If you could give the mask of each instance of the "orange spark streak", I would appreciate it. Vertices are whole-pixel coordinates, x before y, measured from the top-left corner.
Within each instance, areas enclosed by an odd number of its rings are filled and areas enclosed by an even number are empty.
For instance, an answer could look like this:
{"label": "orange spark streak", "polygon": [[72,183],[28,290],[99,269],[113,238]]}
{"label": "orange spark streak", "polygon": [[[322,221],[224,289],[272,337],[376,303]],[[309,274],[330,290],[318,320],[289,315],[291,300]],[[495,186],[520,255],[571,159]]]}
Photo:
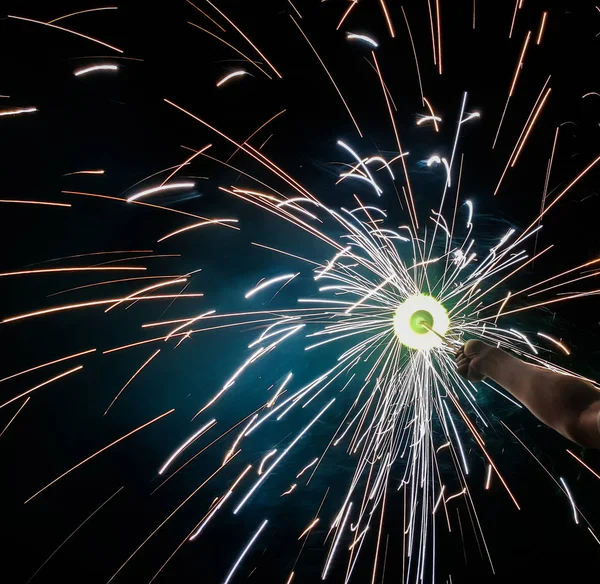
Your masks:
{"label": "orange spark streak", "polygon": [[81,171],[76,171],[64,174],[61,176],[68,176],[85,174],[96,175],[101,175],[105,174],[105,170],[79,170]]}
{"label": "orange spark streak", "polygon": [[397,143],[399,152],[400,154],[408,190],[409,196],[405,195],[407,200],[407,204],[415,232],[418,228],[418,222],[414,200],[406,165],[405,158],[402,154],[404,152],[401,145],[399,136],[389,100],[385,91],[385,86],[378,62],[374,52],[372,54],[378,75],[382,86],[385,98]]}
{"label": "orange spark streak", "polygon": [[536,219],[527,228],[520,236],[517,241],[519,241],[548,211],[590,170],[600,161],[600,155],[595,159],[582,171],[558,194],[554,199]]}
{"label": "orange spark streak", "polygon": [[358,4],[358,0],[352,0],[349,6],[345,12],[344,13],[336,28],[336,30],[340,30],[339,29],[354,7]]}
{"label": "orange spark streak", "polygon": [[537,45],[540,45],[544,31],[548,12],[543,12],[542,16],[536,42]]}
{"label": "orange spark streak", "polygon": [[123,53],[124,52],[120,49],[104,42],[94,38],[75,31],[52,24],[45,22],[27,18],[11,15],[6,16],[11,19],[15,19],[28,22],[39,24],[67,32],[99,44],[104,46],[119,53]]}
{"label": "orange spark streak", "polygon": [[71,207],[71,204],[60,203],[52,202],[46,202],[27,200],[0,200],[0,203],[28,204],[39,205],[49,206],[66,207]]}
{"label": "orange spark streak", "polygon": [[135,298],[139,295],[152,290],[174,284],[187,282],[187,278],[180,278],[172,280],[165,282],[161,282],[149,286],[134,292],[115,303],[106,309],[105,312],[106,313],[122,303],[128,300]]}
{"label": "orange spark streak", "polygon": [[48,295],[47,297],[51,297],[78,290],[93,287],[110,284],[117,283],[132,281],[155,279],[166,279],[174,277],[172,276],[145,276],[139,277],[127,278],[97,282],[63,290]]}
{"label": "orange spark streak", "polygon": [[522,67],[524,58],[530,39],[531,35],[531,31],[528,31],[522,49],[518,63],[516,67],[515,71],[509,92],[509,97],[513,96],[514,89],[516,85],[519,74]]}
{"label": "orange spark streak", "polygon": [[0,383],[31,372],[61,362],[75,358],[95,352],[97,349],[96,348],[84,351],[54,360],[22,371],[4,378],[0,379]]}
{"label": "orange spark streak", "polygon": [[565,450],[580,463],[588,470],[597,478],[600,479],[600,474],[599,474],[590,467],[583,461],[568,449]]}
{"label": "orange spark streak", "polygon": [[439,74],[442,75],[442,49],[441,30],[440,7],[440,0],[436,0],[436,13],[437,23],[438,45],[438,66]]}
{"label": "orange spark streak", "polygon": [[437,122],[437,117],[430,103],[427,99],[427,98],[423,97],[423,99],[429,110],[431,114],[436,132],[439,132],[439,128]]}
{"label": "orange spark streak", "polygon": [[253,60],[248,56],[226,41],[213,33],[207,30],[192,22],[188,21],[188,24],[197,28],[210,35],[220,41],[240,55],[264,74],[270,79],[273,79],[266,71],[259,66],[257,62]]}
{"label": "orange spark streak", "polygon": [[0,433],[0,437],[2,436],[18,415],[27,403],[27,402],[32,398],[28,397],[26,399],[4,428]]}
{"label": "orange spark streak", "polygon": [[122,388],[113,399],[106,410],[103,415],[106,416],[106,415],[112,406],[119,397],[127,387],[133,380],[156,356],[160,352],[159,348],[155,353],[150,356],[144,363],[130,378]]}
{"label": "orange spark streak", "polygon": [[[244,140],[243,144],[248,143],[255,135],[272,121],[285,112],[287,112],[285,108],[278,113],[274,115],[265,122],[258,128],[247,138]],[[241,148],[237,148],[229,157],[226,162],[230,161]]]}
{"label": "orange spark streak", "polygon": [[[523,136],[527,130],[532,116],[539,111],[538,104],[550,79],[549,75],[526,121],[516,142],[512,152],[508,160],[493,195],[496,195],[507,171],[521,142]],[[543,101],[545,101],[549,94],[549,90],[545,95]],[[500,129],[500,125],[496,137],[498,137],[498,133]],[[507,104],[508,106],[508,99]]]}
{"label": "orange spark streak", "polygon": [[428,0],[428,7],[430,24],[432,44],[433,58],[434,65],[437,65],[436,50],[435,33],[434,28],[432,11],[431,4],[431,0]]}
{"label": "orange spark streak", "polygon": [[226,32],[226,29],[219,24],[212,18],[189,0],[185,0],[203,15],[224,32]]}
{"label": "orange spark streak", "polygon": [[516,153],[511,164],[511,167],[514,167],[520,154],[531,131],[545,103],[551,92],[552,88],[548,88],[547,92],[539,105],[532,119],[526,132]]}
{"label": "orange spark streak", "polygon": [[64,190],[60,193],[75,195],[92,197],[113,200],[125,203],[129,205],[140,205],[171,212],[200,219],[207,219],[201,216],[171,208],[161,206],[141,201],[133,201],[129,202],[125,199],[118,197],[85,192]]}
{"label": "orange spark streak", "polygon": [[[33,312],[3,319],[0,324],[3,324],[42,315],[44,315],[69,310],[107,304],[112,304],[123,300],[126,298],[115,298],[113,299],[109,299],[76,304],[67,305]],[[204,296],[203,294],[186,294],[176,295],[173,294],[169,295],[160,295],[140,297],[136,300],[152,300],[159,299],[182,298],[196,298]]]}
{"label": "orange spark streak", "polygon": [[329,71],[314,47],[299,25],[294,18],[290,14],[290,17],[294,23],[300,31],[302,35],[311,48],[324,69],[337,92],[344,105],[350,116],[356,128],[358,133],[362,139],[363,135],[351,111],[340,90],[334,80]]}
{"label": "orange spark streak", "polygon": [[[600,294],[600,289],[591,291],[565,296],[558,298],[519,308],[503,313],[503,316],[505,316],[526,310],[530,310],[536,308],[564,301],[581,297],[591,296]],[[480,321],[489,320],[490,317],[480,319]]]}
{"label": "orange spark streak", "polygon": [[123,436],[97,451],[93,454],[75,465],[53,480],[25,501],[24,504],[26,504],[71,472],[103,452],[125,439],[175,411],[176,410],[172,409],[147,422]]}
{"label": "orange spark streak", "polygon": [[296,7],[292,2],[292,0],[288,0],[289,3],[297,14],[298,14],[299,18],[303,18],[301,14]]}
{"label": "orange spark streak", "polygon": [[385,0],[380,0],[380,2],[386,21],[390,34],[391,38],[395,38],[395,34],[392,22],[385,3]]}
{"label": "orange spark streak", "polygon": [[[503,477],[483,446],[482,447],[482,451],[485,456],[497,475],[518,510],[521,509],[516,499],[512,493]],[[472,432],[474,437],[483,443],[475,428],[466,415],[456,399],[450,392],[448,394],[464,421]]]}
{"label": "orange spark streak", "polygon": [[424,103],[424,98],[422,85],[420,71],[417,56],[416,50],[412,34],[407,17],[405,10],[402,5],[402,10],[407,27],[412,48],[415,59],[416,66],[419,84],[422,100],[423,105]]}
{"label": "orange spark streak", "polygon": [[193,154],[182,163],[174,169],[172,173],[162,182],[160,186],[164,186],[166,182],[170,179],[184,166],[190,163],[195,157],[204,152],[212,146],[212,144],[208,144]]}
{"label": "orange spark streak", "polygon": [[513,31],[516,19],[517,11],[519,7],[519,4],[520,0],[516,0],[510,29],[508,38],[510,39],[512,36]]}
{"label": "orange spark streak", "polygon": [[51,24],[58,21],[74,16],[86,13],[98,11],[111,10],[117,10],[117,7],[101,7],[99,8],[94,8],[80,11],[61,16],[52,20],[51,20],[46,24]]}
{"label": "orange spark streak", "polygon": [[[214,220],[210,220],[204,221],[183,227],[169,233],[156,241],[159,243],[167,239],[184,232],[207,225],[213,225],[217,224],[223,226],[227,226],[227,222],[238,222],[234,219],[216,219]],[[238,230],[240,229],[234,226],[228,226]]]}
{"label": "orange spark streak", "polygon": [[29,270],[0,273],[0,277],[14,276],[19,275],[25,275],[46,273],[67,272],[114,271],[122,271],[127,270],[140,271],[144,271],[148,268],[143,267],[129,266],[120,266],[118,267],[114,266],[112,267],[71,267],[48,269]]}
{"label": "orange spark streak", "polygon": [[531,35],[531,31],[528,31],[522,49],[519,60],[516,67],[511,84],[506,102],[499,124],[495,137],[493,142],[492,149],[494,148],[497,141],[508,106],[511,97],[515,88],[520,71],[523,65],[523,60]]}
{"label": "orange spark streak", "polygon": [[66,376],[80,370],[84,367],[80,365],[74,368],[60,374],[22,393],[7,401],[0,405],[0,409],[13,402],[45,386]]}
{"label": "orange spark streak", "polygon": [[280,79],[282,78],[281,74],[278,71],[269,61],[266,57],[258,48],[233,22],[209,0],[206,0],[224,19],[228,21],[241,36],[246,40],[271,68]]}

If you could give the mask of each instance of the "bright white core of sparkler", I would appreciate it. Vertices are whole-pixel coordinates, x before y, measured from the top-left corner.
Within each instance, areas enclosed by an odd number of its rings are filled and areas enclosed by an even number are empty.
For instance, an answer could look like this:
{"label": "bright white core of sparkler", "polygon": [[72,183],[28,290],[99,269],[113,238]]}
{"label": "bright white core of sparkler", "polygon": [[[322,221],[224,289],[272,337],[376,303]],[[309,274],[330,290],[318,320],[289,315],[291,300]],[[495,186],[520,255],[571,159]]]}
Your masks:
{"label": "bright white core of sparkler", "polygon": [[445,308],[433,297],[421,294],[408,297],[397,309],[394,316],[394,330],[399,340],[405,345],[413,349],[422,350],[428,350],[442,345],[442,340],[435,334],[423,326],[423,321],[432,329],[443,336],[449,328],[449,319]]}

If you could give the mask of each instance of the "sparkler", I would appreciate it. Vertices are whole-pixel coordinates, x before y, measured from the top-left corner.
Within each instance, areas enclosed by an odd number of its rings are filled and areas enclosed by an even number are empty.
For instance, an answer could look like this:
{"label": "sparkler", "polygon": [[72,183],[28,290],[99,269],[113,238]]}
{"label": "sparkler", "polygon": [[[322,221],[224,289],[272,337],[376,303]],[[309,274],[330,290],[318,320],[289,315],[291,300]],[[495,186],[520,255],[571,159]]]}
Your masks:
{"label": "sparkler", "polygon": [[[218,426],[220,408],[246,379],[256,383],[256,372],[302,339],[298,359],[309,359],[315,352],[336,356],[321,369],[315,367],[308,382],[291,371],[273,382],[263,403],[208,444],[212,449],[235,428],[219,467],[174,509],[126,560],[111,581],[147,541],[223,467],[239,467],[239,474],[214,501],[184,541],[197,541],[224,512],[239,517],[265,492],[277,473],[285,474],[285,490],[278,489],[283,504],[307,488],[330,450],[344,444],[356,467],[349,484],[331,486],[339,505],[331,518],[315,515],[297,537],[305,542],[326,522],[332,535],[321,571],[324,580],[345,560],[348,583],[368,540],[375,544],[372,582],[381,569],[380,551],[387,497],[402,489],[405,502],[403,573],[407,582],[420,582],[434,570],[435,522],[449,520],[448,503],[464,505],[477,518],[467,478],[475,473],[468,453],[475,448],[486,462],[485,491],[496,477],[517,510],[519,505],[485,441],[489,425],[478,403],[478,389],[455,372],[452,352],[468,338],[479,338],[507,349],[544,368],[575,375],[538,355],[549,347],[571,354],[567,344],[542,331],[536,333],[546,344],[537,346],[535,337],[512,327],[511,314],[600,293],[595,289],[546,298],[532,305],[513,308],[514,299],[533,289],[531,297],[591,277],[584,269],[600,260],[594,259],[520,290],[517,275],[550,248],[532,254],[529,237],[541,229],[540,221],[600,160],[600,156],[587,164],[524,230],[498,234],[490,246],[475,241],[477,221],[474,204],[460,195],[463,155],[456,182],[457,150],[463,125],[482,123],[481,113],[465,111],[469,96],[464,92],[447,158],[433,153],[422,163],[442,177],[438,210],[431,210],[431,225],[419,219],[420,196],[409,180],[413,161],[400,145],[397,117],[375,52],[371,59],[386,103],[397,148],[391,155],[366,151],[357,138],[336,141],[344,167],[334,183],[352,184],[361,194],[332,207],[249,141],[285,110],[273,116],[245,140],[238,141],[183,106],[165,98],[174,115],[185,115],[212,131],[218,139],[235,146],[235,152],[222,164],[241,173],[237,184],[219,184],[220,192],[281,220],[327,246],[329,252],[316,260],[253,241],[253,245],[285,257],[286,262],[239,296],[245,311],[196,310],[185,318],[144,323],[144,328],[159,327],[162,335],[105,350],[106,355],[140,345],[171,342],[175,350],[184,340],[202,338],[201,332],[237,327],[255,332],[235,371],[223,374],[224,384],[211,397],[201,394],[200,423],[157,467],[158,476],[170,480],[204,449],[176,469],[176,464]],[[62,312],[108,305],[105,312],[122,310],[138,301],[200,299],[202,293],[186,292],[192,274],[147,277],[166,280],[111,298],[37,309],[1,320],[3,326]],[[93,193],[62,191],[67,195],[95,197],[192,217],[201,221],[181,226],[158,239],[158,243],[201,227],[243,229],[236,218],[210,218],[140,201],[158,192],[194,189],[192,181],[167,182],[184,167],[212,158],[205,153],[210,144],[185,159],[158,187],[149,183],[126,199]],[[321,454],[296,465],[290,453],[317,425],[337,418],[333,412],[344,415]],[[552,91],[544,85],[503,171],[516,165]],[[0,277],[88,272],[146,270],[146,266],[91,266],[30,269],[0,273]],[[417,52],[405,12],[402,8],[415,60],[422,103],[429,111],[415,122],[422,133],[431,121],[437,137],[444,121],[424,96]],[[434,63],[442,75],[442,22],[440,1],[429,7]],[[362,133],[346,99],[309,37],[290,13],[293,23],[324,69],[360,137]],[[102,452],[173,412],[169,410],[92,454],[29,497],[28,502]],[[283,76],[234,21],[208,0],[214,15],[236,31],[279,79]],[[401,180],[409,224],[395,225],[388,207]],[[266,519],[256,528],[224,580],[229,584],[272,517]],[[8,427],[37,390],[84,368],[80,364],[2,403],[1,408],[27,395]],[[520,76],[532,33],[526,33],[495,139]],[[158,348],[140,365],[108,406],[106,414],[137,375],[167,354]],[[0,382],[94,352],[95,348],[56,359],[4,377]],[[229,164],[234,155],[252,160],[268,178],[263,180]],[[279,445],[264,438],[267,420],[272,426],[288,424],[291,432]],[[296,294],[297,303],[273,305],[283,287],[288,294],[310,281],[310,295]],[[65,31],[119,52],[118,48],[64,27],[20,17],[8,17]],[[560,480],[576,521],[587,522],[562,476]],[[345,38],[375,48],[380,46],[370,35],[347,33]],[[383,0],[379,4],[391,39],[396,37],[389,8]],[[455,465],[452,479],[441,474],[437,460],[443,456]],[[242,461],[249,441],[261,448],[259,460]],[[231,48],[272,79],[257,63],[215,34],[193,25]],[[74,71],[77,76],[100,70],[118,70],[117,65],[98,65]],[[35,112],[36,108],[0,110],[0,117]],[[239,69],[219,79],[217,87],[249,72]],[[353,0],[341,16],[338,26],[351,17],[359,1]],[[182,288],[175,294],[147,294],[168,285]],[[69,292],[89,287],[141,279],[129,278],[70,288]],[[535,45],[541,42],[548,13],[543,13]],[[7,200],[3,202],[69,206],[63,203]],[[286,194],[267,183],[268,179],[285,183]],[[474,524],[491,561],[479,519]],[[192,4],[227,36],[228,30]],[[513,405],[521,407],[491,384],[485,383]],[[516,1],[510,31],[511,37],[520,3]],[[392,480],[392,467],[402,475],[399,485]],[[402,179],[392,169],[397,161],[403,167]],[[105,171],[83,170],[71,174],[100,174]],[[538,289],[550,280],[559,280],[550,288]],[[597,472],[567,451],[597,477]],[[254,309],[259,301],[269,304],[263,309]],[[563,282],[565,275],[576,273],[576,278]]]}

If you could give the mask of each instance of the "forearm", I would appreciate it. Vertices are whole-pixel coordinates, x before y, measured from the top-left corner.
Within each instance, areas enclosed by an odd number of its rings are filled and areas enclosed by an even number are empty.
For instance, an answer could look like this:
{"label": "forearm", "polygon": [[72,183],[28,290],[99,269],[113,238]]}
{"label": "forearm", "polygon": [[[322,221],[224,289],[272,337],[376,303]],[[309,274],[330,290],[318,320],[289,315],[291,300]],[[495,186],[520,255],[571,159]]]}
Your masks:
{"label": "forearm", "polygon": [[486,361],[482,372],[509,392],[528,408],[537,418],[569,439],[586,446],[600,447],[600,435],[596,421],[600,406],[600,393],[588,383],[577,378],[552,372],[524,362],[503,351],[495,349]]}

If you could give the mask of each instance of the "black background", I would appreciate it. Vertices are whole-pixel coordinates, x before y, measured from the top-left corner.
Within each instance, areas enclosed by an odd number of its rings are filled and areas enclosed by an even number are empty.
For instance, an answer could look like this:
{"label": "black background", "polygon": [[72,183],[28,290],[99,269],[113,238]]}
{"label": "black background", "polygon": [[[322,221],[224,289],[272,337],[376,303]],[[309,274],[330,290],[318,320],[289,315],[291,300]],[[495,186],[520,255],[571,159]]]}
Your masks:
{"label": "black background", "polygon": [[[283,108],[288,110],[254,139],[256,148],[272,134],[263,151],[329,205],[347,205],[353,191],[373,202],[369,189],[334,184],[345,154],[334,143],[343,138],[363,153],[395,154],[396,146],[378,79],[364,58],[371,54],[363,45],[346,42],[343,31],[363,32],[379,39],[378,62],[398,107],[396,116],[421,217],[438,206],[444,173],[417,163],[434,153],[449,156],[463,90],[469,93],[467,111],[481,111],[482,120],[467,124],[457,152],[465,154],[461,195],[474,201],[481,254],[511,226],[525,228],[538,212],[555,129],[562,124],[550,185],[556,194],[598,154],[599,97],[581,95],[599,90],[597,64],[600,14],[593,3],[548,3],[526,0],[517,17],[513,38],[508,38],[514,3],[477,1],[477,27],[472,31],[472,2],[442,0],[443,76],[433,67],[427,2],[405,3],[417,49],[425,93],[444,122],[439,133],[414,123],[422,109],[413,57],[400,6],[388,0],[398,38],[390,39],[377,1],[363,0],[339,32],[334,29],[347,3],[296,0],[303,27],[343,92],[365,136],[360,141],[334,87],[288,15],[295,14],[287,2],[219,2],[219,6],[247,33],[282,73],[283,79],[268,80],[227,47],[186,23],[191,21],[217,33],[254,58],[255,53],[206,3],[198,5],[229,30],[226,35],[190,5],[180,0],[155,4],[122,2],[119,9],[76,16],[58,23],[122,48],[127,59],[86,40],[35,24],[6,19],[0,21],[0,95],[0,108],[36,106],[39,112],[0,120],[0,198],[69,202],[72,209],[1,205],[1,270],[9,271],[63,256],[113,250],[149,249],[182,257],[147,260],[150,274],[181,273],[202,268],[186,291],[205,293],[202,299],[143,304],[107,315],[96,308],[1,326],[0,377],[90,347],[100,350],[83,361],[84,371],[36,393],[0,440],[3,486],[2,581],[25,582],[55,548],[97,507],[122,485],[126,488],[84,526],[37,575],[35,581],[106,582],[149,533],[218,465],[228,444],[198,459],[154,495],[156,468],[196,426],[188,421],[245,357],[253,332],[216,331],[191,338],[176,351],[166,348],[104,418],[102,414],[117,391],[154,350],[152,345],[103,356],[100,351],[146,337],[141,323],[216,310],[241,309],[243,293],[262,277],[302,268],[297,288],[278,295],[277,306],[294,305],[296,296],[315,293],[310,271],[300,262],[250,246],[254,240],[321,261],[331,253],[325,245],[219,192],[217,186],[257,186],[213,161],[198,159],[179,176],[197,178],[196,198],[158,196],[153,202],[203,215],[238,217],[242,231],[213,228],[157,245],[156,239],[188,221],[175,215],[113,201],[62,194],[62,189],[122,196],[132,184],[189,156],[181,145],[197,149],[212,142],[211,155],[222,160],[230,156],[233,146],[162,101],[169,98],[239,141]],[[575,447],[495,395],[481,391],[480,404],[492,423],[485,440],[523,508],[517,512],[497,480],[489,493],[483,490],[486,465],[471,442],[471,490],[496,571],[482,558],[464,502],[456,505],[452,535],[438,522],[436,582],[455,582],[584,581],[597,572],[599,548],[584,525],[574,526],[568,501],[535,461],[497,422],[502,418],[556,477],[564,476],[585,516],[597,527],[599,482],[564,451],[571,447],[594,468],[600,468],[599,454]],[[250,581],[285,582],[301,546],[295,539],[311,519],[327,487],[333,488],[323,519],[297,565],[295,582],[320,580],[327,520],[340,504],[353,462],[335,454],[311,484],[279,505],[279,497],[302,466],[321,452],[344,412],[342,407],[301,441],[287,464],[238,519],[226,510],[200,540],[184,545],[162,574],[162,582],[221,582],[252,532],[266,516],[270,525],[236,575]],[[598,169],[593,170],[547,215],[537,249],[555,243],[555,248],[509,287],[513,290],[598,256]],[[574,351],[569,360],[551,354],[548,358],[588,376],[598,376],[598,300],[590,298],[520,315],[509,323],[531,333],[541,329],[565,339]],[[246,463],[242,461],[210,483],[134,557],[116,581],[146,583]],[[136,288],[102,286],[47,299],[48,294],[109,278],[73,274],[2,279],[0,291],[2,317],[57,304],[110,297]],[[221,431],[257,408],[265,389],[293,368],[299,379],[307,379],[338,354],[327,350],[308,359],[299,340],[283,348],[276,359],[256,370],[227,400],[217,415]],[[552,95],[517,165],[507,175],[496,198],[492,193],[535,99],[549,74]],[[391,487],[384,529],[389,536],[385,581],[402,581],[402,499]],[[495,150],[490,148],[526,31],[537,30],[542,11],[550,11],[542,46],[531,44]],[[23,501],[52,479],[104,445],[173,406],[175,413],[91,461],[23,507]],[[44,21],[91,6],[76,1],[45,4],[24,1],[6,4],[5,12]],[[270,427],[243,452],[253,462],[277,442],[288,443],[302,425],[301,415],[283,426]],[[2,384],[6,400],[49,378],[48,370]],[[75,78],[73,69],[97,61],[118,63],[119,72]],[[238,153],[231,164],[280,188],[286,187]],[[384,204],[396,225],[407,220],[390,188]],[[241,66],[253,74],[217,89],[215,81]],[[372,549],[367,547],[355,581],[370,581]],[[104,176],[61,176],[90,167],[106,169]],[[2,428],[19,408],[15,402],[0,411]],[[94,257],[60,262],[53,265],[92,265]],[[343,581],[344,565],[340,559],[330,581]],[[566,290],[598,287],[586,282]]]}

